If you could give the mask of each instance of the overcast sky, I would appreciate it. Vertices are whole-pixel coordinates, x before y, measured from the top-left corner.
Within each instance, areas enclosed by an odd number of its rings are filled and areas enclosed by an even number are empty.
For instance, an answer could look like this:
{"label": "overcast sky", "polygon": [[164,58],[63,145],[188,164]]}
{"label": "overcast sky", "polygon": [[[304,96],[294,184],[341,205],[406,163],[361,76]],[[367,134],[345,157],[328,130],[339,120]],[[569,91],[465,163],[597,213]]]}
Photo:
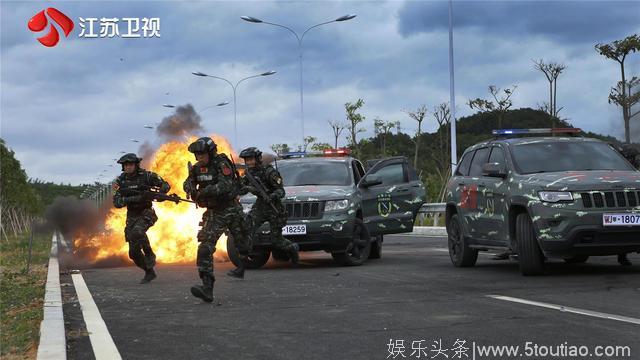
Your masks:
{"label": "overcast sky", "polygon": [[[124,151],[136,151],[139,146],[128,139],[154,140],[154,133],[142,125],[153,125],[172,113],[161,104],[192,104],[198,110],[226,100],[232,104],[200,112],[205,130],[233,139],[233,98],[231,88],[222,81],[190,75],[195,70],[235,80],[272,69],[278,74],[249,80],[239,85],[237,98],[239,139],[236,150],[250,145],[265,148],[274,143],[298,144],[300,136],[297,42],[292,34],[281,28],[242,21],[239,16],[248,15],[303,31],[306,27],[347,14],[358,14],[354,20],[326,25],[311,30],[304,39],[305,134],[318,137],[321,141],[332,142],[332,134],[326,120],[344,120],[344,103],[363,98],[367,136],[373,134],[373,118],[400,122],[411,133],[416,126],[402,111],[449,101],[447,1],[421,1],[365,2],[359,1],[311,2],[244,1],[186,3],[167,1],[17,2],[1,1],[1,70],[0,93],[1,136],[13,150],[31,178],[76,184],[93,181],[104,168],[115,177],[118,169],[104,167]],[[558,106],[574,126],[601,133],[622,137],[621,110],[607,103],[608,90],[620,79],[618,64],[597,54],[593,44],[620,39],[640,31],[640,1],[468,1],[454,1],[456,98],[458,116],[470,115],[467,99],[486,96],[490,83],[502,87],[517,84],[513,107],[536,107],[548,97],[547,82],[543,75],[533,69],[532,58],[566,63],[567,67],[558,82]],[[160,17],[162,38],[80,38],[79,18]],[[28,31],[27,20],[49,5],[72,17],[77,27],[54,48],[45,48],[35,39],[45,34]],[[640,75],[640,54],[632,54],[627,61],[627,74]],[[427,130],[435,129],[435,121],[429,116]]]}

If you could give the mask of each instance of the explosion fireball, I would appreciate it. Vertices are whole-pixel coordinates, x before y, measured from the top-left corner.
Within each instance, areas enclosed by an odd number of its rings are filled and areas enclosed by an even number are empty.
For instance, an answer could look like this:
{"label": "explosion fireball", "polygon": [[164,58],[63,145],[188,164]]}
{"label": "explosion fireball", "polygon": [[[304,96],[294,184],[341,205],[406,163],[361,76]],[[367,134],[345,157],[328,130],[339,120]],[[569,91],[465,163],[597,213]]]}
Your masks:
{"label": "explosion fireball", "polygon": [[[150,242],[159,263],[170,264],[195,262],[198,244],[196,237],[204,209],[198,208],[193,204],[184,202],[177,204],[167,201],[163,202],[154,202],[154,208],[159,220],[147,232]],[[128,246],[124,237],[124,230],[126,223],[126,208],[119,209],[111,208],[104,223],[105,233],[88,238],[81,236],[74,240],[76,252],[80,251],[90,261],[94,263],[109,258],[120,258],[128,262]],[[181,186],[188,175],[187,162],[195,162],[194,156],[187,149],[188,144],[196,139],[192,137],[185,142],[173,141],[163,144],[152,156],[148,170],[158,173],[161,177],[171,185],[170,193],[174,193],[183,198],[187,197]],[[212,135],[212,139],[216,142],[218,151],[236,159],[231,146],[227,140],[220,136]],[[227,261],[226,242],[226,235],[222,235],[216,245],[217,250],[214,254],[214,261]]]}

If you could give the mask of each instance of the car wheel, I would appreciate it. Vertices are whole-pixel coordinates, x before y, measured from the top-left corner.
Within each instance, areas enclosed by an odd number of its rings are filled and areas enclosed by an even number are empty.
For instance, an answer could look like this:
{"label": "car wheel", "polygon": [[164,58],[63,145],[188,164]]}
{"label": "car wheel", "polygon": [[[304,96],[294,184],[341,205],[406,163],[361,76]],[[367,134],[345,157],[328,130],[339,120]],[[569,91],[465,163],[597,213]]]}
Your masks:
{"label": "car wheel", "polygon": [[447,223],[448,245],[450,258],[455,267],[471,267],[475,265],[478,257],[478,250],[470,248],[466,240],[463,235],[462,229],[458,215],[454,214]]}
{"label": "car wheel", "polygon": [[[253,248],[249,256],[244,262],[245,267],[249,269],[256,269],[261,267],[267,263],[269,259],[270,255],[270,250],[267,248],[260,247],[262,248]],[[239,266],[240,262],[242,261],[234,243],[233,236],[227,234],[227,253],[230,260],[236,267]]]}
{"label": "car wheel", "polygon": [[522,213],[517,216],[516,221],[516,237],[518,248],[518,256],[520,272],[524,275],[540,275],[544,273],[544,257],[537,241],[531,219],[528,214]]}
{"label": "car wheel", "polygon": [[569,258],[564,258],[564,261],[569,264],[573,264],[586,263],[589,258],[589,256],[587,255],[575,255],[577,256],[567,257]]}
{"label": "car wheel", "polygon": [[286,251],[274,249],[271,252],[271,254],[275,261],[286,262],[290,261],[290,257],[288,253]]}
{"label": "car wheel", "polygon": [[382,256],[382,251],[383,235],[379,235],[375,237],[377,238],[371,242],[371,251],[369,257],[369,259],[380,259]]}
{"label": "car wheel", "polygon": [[339,264],[345,266],[358,266],[363,264],[369,256],[371,249],[371,241],[368,230],[361,219],[356,218],[354,224],[352,240],[348,245],[345,251],[337,252],[332,252],[333,259]]}

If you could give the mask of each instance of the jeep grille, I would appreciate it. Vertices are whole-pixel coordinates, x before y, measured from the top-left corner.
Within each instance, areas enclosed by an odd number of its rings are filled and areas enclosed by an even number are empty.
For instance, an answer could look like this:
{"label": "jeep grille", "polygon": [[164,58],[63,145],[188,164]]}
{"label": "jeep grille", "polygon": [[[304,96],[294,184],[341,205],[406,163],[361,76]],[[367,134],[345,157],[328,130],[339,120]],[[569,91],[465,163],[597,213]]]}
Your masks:
{"label": "jeep grille", "polygon": [[322,218],[324,207],[323,202],[286,202],[284,204],[287,214],[288,219],[318,219]]}
{"label": "jeep grille", "polygon": [[581,196],[584,208],[617,208],[634,207],[638,205],[638,200],[639,192],[634,190],[628,190],[626,191],[614,191],[602,192],[598,191],[592,192],[582,192]]}

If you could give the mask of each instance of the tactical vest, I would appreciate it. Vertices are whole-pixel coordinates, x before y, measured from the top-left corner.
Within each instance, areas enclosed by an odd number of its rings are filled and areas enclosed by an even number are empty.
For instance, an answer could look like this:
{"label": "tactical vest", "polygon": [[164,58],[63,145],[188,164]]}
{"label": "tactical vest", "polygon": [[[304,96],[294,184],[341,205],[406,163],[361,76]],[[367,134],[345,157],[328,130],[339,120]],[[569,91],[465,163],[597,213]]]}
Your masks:
{"label": "tactical vest", "polygon": [[[126,197],[140,195],[145,191],[150,190],[150,172],[141,169],[133,176],[128,176],[123,172],[119,177],[119,191],[122,196]],[[140,210],[152,208],[152,201],[149,200],[145,201],[142,200],[137,202],[128,204],[127,207],[128,210]]]}
{"label": "tactical vest", "polygon": [[201,191],[208,186],[217,184],[221,169],[221,165],[225,163],[229,164],[233,173],[231,177],[233,188],[229,193],[217,197],[211,196],[200,196],[198,199],[198,206],[217,209],[227,207],[236,197],[239,193],[239,185],[233,165],[224,154],[218,154],[214,159],[207,164],[203,165],[196,163],[192,170],[192,176],[198,190]]}

